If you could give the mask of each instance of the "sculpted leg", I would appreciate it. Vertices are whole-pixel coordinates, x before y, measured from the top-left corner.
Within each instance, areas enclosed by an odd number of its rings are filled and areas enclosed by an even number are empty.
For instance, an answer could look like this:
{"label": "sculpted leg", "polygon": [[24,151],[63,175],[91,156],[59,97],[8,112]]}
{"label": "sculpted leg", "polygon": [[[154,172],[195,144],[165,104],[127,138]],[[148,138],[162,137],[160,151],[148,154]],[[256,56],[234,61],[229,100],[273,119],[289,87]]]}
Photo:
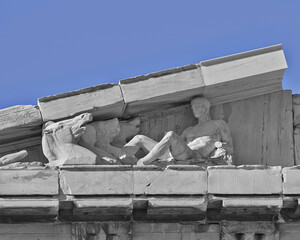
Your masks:
{"label": "sculpted leg", "polygon": [[123,147],[121,151],[120,158],[122,158],[135,155],[139,149],[142,149],[145,153],[149,153],[157,143],[157,142],[150,138],[146,136],[142,135],[137,135],[133,138]]}
{"label": "sculpted leg", "polygon": [[151,163],[167,152],[169,148],[173,157],[177,160],[185,160],[191,157],[191,151],[183,139],[173,131],[169,131],[160,142],[156,144],[148,154],[143,158],[139,160],[138,164],[142,165],[145,164],[149,164]]}

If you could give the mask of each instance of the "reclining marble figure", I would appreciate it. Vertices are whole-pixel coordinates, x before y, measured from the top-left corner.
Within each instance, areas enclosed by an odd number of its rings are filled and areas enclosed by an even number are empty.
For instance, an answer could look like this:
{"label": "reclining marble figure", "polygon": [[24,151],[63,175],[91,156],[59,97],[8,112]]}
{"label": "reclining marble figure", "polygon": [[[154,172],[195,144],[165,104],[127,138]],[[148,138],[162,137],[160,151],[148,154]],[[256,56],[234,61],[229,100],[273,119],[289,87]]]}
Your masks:
{"label": "reclining marble figure", "polygon": [[137,135],[125,145],[120,155],[122,159],[130,156],[134,156],[139,149],[142,149],[148,154],[140,159],[137,164],[142,165],[150,164],[157,159],[161,159],[171,154],[174,159],[178,161],[186,161],[192,159],[201,161],[218,159],[222,158],[221,164],[232,164],[233,146],[229,128],[226,122],[222,120],[211,120],[209,114],[210,108],[210,104],[207,99],[198,97],[191,101],[191,105],[194,115],[198,120],[198,124],[184,130],[180,137],[174,131],[167,132],[160,142],[155,141],[146,136],[141,135]]}
{"label": "reclining marble figure", "polygon": [[[132,120],[124,121],[120,121],[116,118],[104,121],[98,121],[92,122],[92,115],[88,113],[82,114],[71,119],[58,122],[47,122],[44,127],[42,140],[43,152],[50,162],[49,165],[76,164],[137,164],[139,165],[150,164],[157,159],[165,160],[174,159],[177,163],[182,162],[188,163],[191,159],[200,162],[222,158],[221,164],[231,164],[233,151],[232,141],[228,125],[222,120],[211,120],[209,115],[210,105],[209,101],[203,98],[195,98],[191,103],[193,112],[198,121],[197,125],[185,129],[181,136],[172,131],[168,132],[159,143],[146,136],[142,135],[136,135],[139,131],[140,119],[136,118]],[[140,148],[147,154],[139,160],[135,155]],[[128,143],[126,141],[133,137]]]}
{"label": "reclining marble figure", "polygon": [[85,126],[85,131],[82,136],[78,144],[90,150],[95,153],[98,157],[97,164],[126,164],[133,165],[137,163],[138,159],[133,156],[128,156],[124,158],[120,158],[120,154],[122,149],[127,142],[128,139],[136,135],[140,130],[139,126],[140,124],[140,118],[135,118],[131,120],[124,121],[120,121],[116,118],[108,120],[104,121],[97,121],[90,123]]}
{"label": "reclining marble figure", "polygon": [[49,166],[57,166],[65,164],[96,164],[97,155],[91,151],[77,144],[85,129],[84,125],[93,120],[91,113],[85,113],[71,119],[60,121],[55,123],[51,121],[48,122],[44,125],[42,141],[42,146],[43,152],[49,162]]}

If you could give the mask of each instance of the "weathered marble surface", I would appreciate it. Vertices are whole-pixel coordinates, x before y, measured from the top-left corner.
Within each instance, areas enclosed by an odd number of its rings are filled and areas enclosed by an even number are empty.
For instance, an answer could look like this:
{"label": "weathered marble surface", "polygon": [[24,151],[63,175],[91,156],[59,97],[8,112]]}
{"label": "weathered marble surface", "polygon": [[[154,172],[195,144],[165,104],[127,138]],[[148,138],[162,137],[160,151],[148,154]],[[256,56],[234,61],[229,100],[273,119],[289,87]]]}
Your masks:
{"label": "weathered marble surface", "polygon": [[69,195],[129,195],[133,193],[133,172],[130,166],[126,166],[92,166],[84,168],[78,168],[83,170],[79,171],[75,168],[70,167],[70,168],[65,167],[61,168],[60,175],[60,183],[63,193]]}
{"label": "weathered marble surface", "polygon": [[[288,192],[282,192],[282,188],[286,183],[282,173],[280,167],[248,166],[236,167],[232,166],[212,167],[220,172],[213,172],[211,168],[207,170],[194,166],[182,166],[174,165],[164,169],[152,166],[93,166],[86,166],[63,166],[56,170],[1,170],[0,179],[0,209],[1,217],[0,222],[8,222],[11,214],[16,221],[19,215],[24,221],[31,221],[30,213],[34,216],[36,220],[43,219],[43,216],[59,216],[60,221],[90,221],[123,220],[150,221],[154,220],[167,221],[188,221],[195,220],[220,222],[221,220],[252,221],[260,220],[269,221],[273,220],[279,223],[300,218],[300,189],[296,190],[292,193]],[[56,209],[59,202],[59,211],[55,213]]]}
{"label": "weathered marble surface", "polygon": [[281,167],[274,167],[260,166],[250,165],[248,166],[216,166],[208,167],[208,193],[217,194],[228,194],[232,195],[251,194],[263,194],[267,195],[274,194],[282,194],[282,182]]}
{"label": "weathered marble surface", "polygon": [[9,169],[46,169],[46,167],[44,163],[38,162],[16,162],[4,166],[0,166],[0,170]]}
{"label": "weathered marble surface", "polygon": [[254,222],[233,222],[225,221],[221,223],[221,235],[220,240],[226,240],[247,239],[245,240],[252,239],[256,239],[275,240],[279,240],[279,234],[278,229],[277,229],[275,224],[270,222],[264,222],[260,221]]}
{"label": "weathered marble surface", "polygon": [[229,56],[208,60],[200,63],[205,83],[205,90],[203,96],[209,99],[213,105],[245,99],[282,90],[282,80],[287,64],[285,59],[283,50],[281,45],[276,45],[274,46],[268,47],[246,52],[236,54]]}
{"label": "weathered marble surface", "polygon": [[24,150],[14,153],[9,154],[4,156],[0,158],[0,167],[6,165],[21,161],[23,159],[28,155],[28,152],[25,150]]}
{"label": "weathered marble surface", "polygon": [[0,234],[2,240],[10,240],[15,239],[30,240],[37,239],[44,240],[55,240],[59,239],[64,240],[75,240],[72,237],[72,225],[68,223],[24,223],[20,223],[18,224],[0,224]]}
{"label": "weathered marble surface", "polygon": [[94,118],[97,120],[103,120],[116,117],[122,117],[123,113],[124,103],[122,93],[120,88],[117,84],[109,83],[82,89],[76,91],[59,94],[53,96],[49,96],[38,99],[38,105],[40,109],[44,122],[49,121],[55,121],[67,118],[86,112],[92,113]]}
{"label": "weathered marble surface", "polygon": [[277,45],[215,59],[200,62],[200,64],[194,64],[137,77],[126,79],[120,81],[120,86],[124,95],[124,100],[126,105],[125,116],[135,116],[141,113],[158,109],[163,109],[178,105],[178,103],[191,101],[196,96],[202,95],[210,100],[212,104],[219,104],[248,98],[278,91],[282,89],[282,78],[287,65],[281,45]]}
{"label": "weathered marble surface", "polygon": [[42,142],[43,152],[49,161],[49,166],[55,166],[71,164],[96,164],[97,155],[89,150],[78,145],[77,144],[85,129],[84,125],[87,123],[92,121],[92,115],[88,113],[85,113],[68,120],[64,120],[56,123],[50,121],[45,124],[43,131],[43,135]]}
{"label": "weathered marble surface", "polygon": [[300,167],[299,165],[297,166],[287,168],[283,168],[282,172],[283,178],[283,193],[287,195],[298,195],[300,191],[300,183],[299,185],[300,177]]}
{"label": "weathered marble surface", "polygon": [[53,219],[57,217],[58,213],[59,206],[59,202],[58,199],[52,199],[48,197],[34,198],[30,197],[24,198],[14,198],[10,198],[0,199],[0,213],[2,217],[7,216],[14,219],[16,218],[20,218],[23,216],[52,216]]}
{"label": "weathered marble surface", "polygon": [[140,148],[147,154],[137,162],[138,165],[148,165],[158,159],[167,160],[172,159],[183,162],[192,159],[201,162],[205,162],[205,160],[223,164],[232,164],[233,147],[229,128],[225,121],[221,120],[210,120],[210,104],[208,100],[203,98],[198,97],[191,101],[191,105],[194,115],[198,120],[198,124],[195,125],[184,130],[180,136],[174,131],[167,132],[161,140],[157,142],[147,136],[141,135],[137,135],[127,143],[121,151],[121,156],[128,157],[134,156]]}
{"label": "weathered marble surface", "polygon": [[140,119],[136,118],[131,120],[124,121],[120,121],[116,118],[104,121],[97,121],[90,123],[85,126],[85,130],[83,134],[80,139],[78,144],[90,150],[96,154],[98,158],[97,160],[97,164],[129,164],[133,165],[137,163],[137,158],[133,157],[129,158],[120,158],[121,150],[127,142],[127,140],[131,138],[136,135],[139,131]]}
{"label": "weathered marble surface", "polygon": [[271,166],[276,166],[280,165],[285,167],[294,165],[293,138],[293,123],[292,100],[292,94],[290,90],[286,90],[260,96],[213,106],[211,110],[212,119],[222,119],[228,123],[234,146],[234,155],[235,159],[234,163],[237,165],[259,164]]}
{"label": "weathered marble surface", "polygon": [[0,157],[4,156],[8,154],[14,153],[18,151],[26,150],[28,154],[23,160],[25,162],[36,162],[38,161],[42,163],[47,163],[48,161],[46,157],[44,155],[42,149],[42,135],[41,132],[39,136],[31,137],[24,139],[10,142],[6,143],[0,145]]}
{"label": "weathered marble surface", "polygon": [[195,166],[180,166],[176,165],[176,166],[169,167],[164,170],[153,166],[146,166],[148,167],[138,166],[134,167],[134,194],[139,195],[147,194],[148,195],[199,195],[207,193],[207,172],[203,168]]}
{"label": "weathered marble surface", "polygon": [[58,180],[58,172],[54,170],[0,170],[0,196],[7,195],[54,195],[58,194],[59,189]]}
{"label": "weathered marble surface", "polygon": [[295,94],[294,96],[293,94],[293,112],[294,116],[293,120],[294,136],[294,148],[295,164],[298,165],[300,164],[300,96],[299,94]]}
{"label": "weathered marble surface", "polygon": [[37,106],[27,105],[18,105],[12,107],[0,110],[0,144],[22,139],[34,136],[38,136],[41,132],[41,126],[43,122],[42,119],[41,114]]}

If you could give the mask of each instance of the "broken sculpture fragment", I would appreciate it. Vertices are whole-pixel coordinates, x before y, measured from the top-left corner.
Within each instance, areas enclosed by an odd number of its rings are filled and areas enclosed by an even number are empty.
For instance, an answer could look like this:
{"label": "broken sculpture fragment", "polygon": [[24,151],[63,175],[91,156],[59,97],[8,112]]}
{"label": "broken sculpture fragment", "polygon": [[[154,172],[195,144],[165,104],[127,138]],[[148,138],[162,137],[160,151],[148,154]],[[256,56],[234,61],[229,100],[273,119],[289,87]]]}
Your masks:
{"label": "broken sculpture fragment", "polygon": [[132,155],[124,158],[120,156],[122,149],[129,139],[136,135],[139,131],[140,119],[135,117],[133,120],[124,121],[120,121],[116,118],[108,120],[104,121],[97,121],[90,123],[85,126],[85,131],[80,140],[78,144],[84,147],[95,153],[98,157],[97,164],[124,164],[133,165],[137,163],[138,159]]}
{"label": "broken sculpture fragment", "polygon": [[17,153],[8,154],[0,158],[0,166],[3,166],[18,162],[25,158],[28,154],[29,153],[25,150],[21,150],[23,151],[15,152]]}
{"label": "broken sculpture fragment", "polygon": [[96,164],[97,155],[89,150],[77,144],[85,129],[84,125],[93,120],[91,113],[85,113],[71,119],[60,121],[55,123],[51,121],[48,122],[44,125],[42,141],[42,146],[43,152],[49,162],[49,166],[57,166],[67,164]]}

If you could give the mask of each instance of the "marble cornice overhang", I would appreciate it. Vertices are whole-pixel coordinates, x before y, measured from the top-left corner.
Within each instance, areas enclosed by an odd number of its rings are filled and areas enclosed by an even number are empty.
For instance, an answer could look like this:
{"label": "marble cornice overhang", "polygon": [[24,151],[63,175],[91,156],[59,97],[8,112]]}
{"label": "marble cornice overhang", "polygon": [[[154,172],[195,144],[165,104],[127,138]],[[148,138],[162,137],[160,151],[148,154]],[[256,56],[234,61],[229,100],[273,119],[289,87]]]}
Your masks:
{"label": "marble cornice overhang", "polygon": [[280,222],[299,219],[300,215],[300,192],[299,181],[300,167],[283,168],[276,166],[269,167],[257,165],[253,166],[219,166],[204,168],[197,166],[182,166],[178,165],[170,166],[164,169],[156,166],[138,167],[140,166],[64,166],[57,169],[50,169],[36,168],[30,169],[0,170],[0,222],[40,221],[42,219],[48,221],[108,221],[112,220],[120,221],[125,220],[148,221],[156,220],[169,221],[193,221],[216,222],[224,220],[271,220]]}

